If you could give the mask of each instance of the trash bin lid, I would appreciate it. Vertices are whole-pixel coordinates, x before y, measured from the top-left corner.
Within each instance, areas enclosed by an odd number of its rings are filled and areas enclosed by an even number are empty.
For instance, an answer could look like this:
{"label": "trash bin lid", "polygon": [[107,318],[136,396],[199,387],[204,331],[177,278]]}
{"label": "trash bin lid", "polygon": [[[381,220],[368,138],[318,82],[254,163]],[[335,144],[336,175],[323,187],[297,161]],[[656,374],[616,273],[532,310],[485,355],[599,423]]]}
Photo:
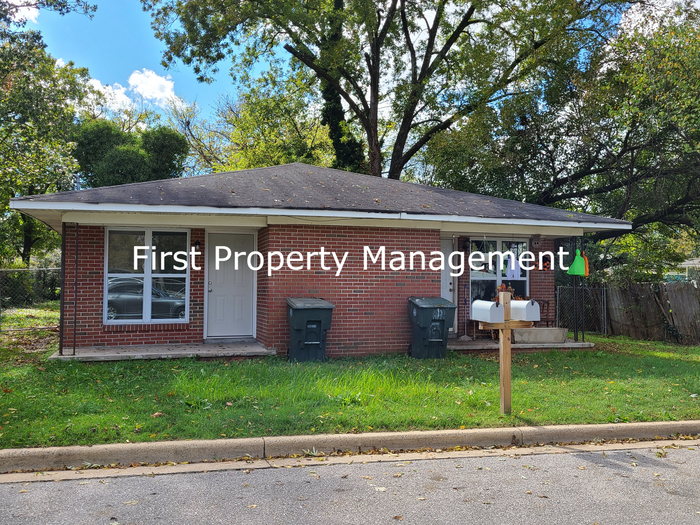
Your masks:
{"label": "trash bin lid", "polygon": [[456,308],[456,305],[452,303],[452,302],[441,297],[415,297],[411,296],[413,297],[409,297],[409,301],[420,308]]}
{"label": "trash bin lid", "polygon": [[289,306],[295,309],[333,309],[335,306],[328,301],[322,299],[316,298],[286,298],[286,301]]}

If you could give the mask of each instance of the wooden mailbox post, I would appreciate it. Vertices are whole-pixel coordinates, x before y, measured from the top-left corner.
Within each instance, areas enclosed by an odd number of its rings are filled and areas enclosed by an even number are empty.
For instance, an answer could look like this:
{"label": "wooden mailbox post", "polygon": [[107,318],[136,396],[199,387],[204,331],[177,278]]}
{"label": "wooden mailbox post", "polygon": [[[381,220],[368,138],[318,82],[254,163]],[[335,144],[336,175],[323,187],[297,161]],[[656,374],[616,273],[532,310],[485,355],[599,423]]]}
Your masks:
{"label": "wooden mailbox post", "polygon": [[504,323],[498,323],[480,322],[478,327],[482,330],[495,329],[499,329],[499,354],[500,376],[500,413],[509,415],[511,412],[511,351],[512,329],[521,328],[529,328],[534,324],[530,321],[525,321],[511,320],[511,294],[508,292],[499,292],[499,301],[504,309]]}

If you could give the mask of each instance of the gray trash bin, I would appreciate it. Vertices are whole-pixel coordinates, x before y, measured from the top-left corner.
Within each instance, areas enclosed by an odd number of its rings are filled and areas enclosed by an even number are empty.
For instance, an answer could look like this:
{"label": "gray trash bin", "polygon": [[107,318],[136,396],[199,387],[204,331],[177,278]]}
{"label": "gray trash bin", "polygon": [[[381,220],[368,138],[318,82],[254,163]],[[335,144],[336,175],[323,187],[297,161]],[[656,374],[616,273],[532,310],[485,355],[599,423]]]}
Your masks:
{"label": "gray trash bin", "polygon": [[326,333],[331,324],[333,304],[322,299],[314,298],[287,298],[287,317],[290,327],[290,335],[288,357],[290,361],[319,361],[325,359],[326,343]]}
{"label": "gray trash bin", "polygon": [[456,307],[453,303],[440,297],[409,297],[408,312],[412,325],[412,342],[408,353],[414,358],[445,358],[449,329],[454,323],[454,318]]}

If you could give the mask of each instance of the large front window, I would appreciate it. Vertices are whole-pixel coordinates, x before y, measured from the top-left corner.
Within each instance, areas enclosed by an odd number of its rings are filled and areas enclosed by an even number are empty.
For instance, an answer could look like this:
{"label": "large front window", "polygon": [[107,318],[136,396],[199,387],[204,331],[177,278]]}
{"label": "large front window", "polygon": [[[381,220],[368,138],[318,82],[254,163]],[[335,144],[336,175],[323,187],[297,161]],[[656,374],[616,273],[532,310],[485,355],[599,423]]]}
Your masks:
{"label": "large front window", "polygon": [[[188,252],[189,236],[187,231],[158,230],[154,229],[128,229],[121,230],[111,229],[107,231],[106,248],[106,259],[107,263],[104,298],[104,323],[142,322],[186,322],[188,318],[188,283],[189,273],[187,267],[183,268],[172,256],[177,252]],[[135,247],[142,247],[137,253],[142,256],[134,267]]]}
{"label": "large front window", "polygon": [[[480,252],[484,254],[486,261],[482,270],[471,270],[470,278],[471,296],[471,302],[478,299],[490,301],[498,296],[497,288],[504,284],[512,290],[514,296],[525,298],[528,294],[528,280],[527,271],[521,268],[517,261],[521,253],[528,250],[528,244],[527,240],[472,239],[470,243],[471,253]],[[489,253],[512,252],[501,260],[497,257],[493,258],[493,267],[489,269]],[[514,268],[511,268],[511,257],[514,257]]]}

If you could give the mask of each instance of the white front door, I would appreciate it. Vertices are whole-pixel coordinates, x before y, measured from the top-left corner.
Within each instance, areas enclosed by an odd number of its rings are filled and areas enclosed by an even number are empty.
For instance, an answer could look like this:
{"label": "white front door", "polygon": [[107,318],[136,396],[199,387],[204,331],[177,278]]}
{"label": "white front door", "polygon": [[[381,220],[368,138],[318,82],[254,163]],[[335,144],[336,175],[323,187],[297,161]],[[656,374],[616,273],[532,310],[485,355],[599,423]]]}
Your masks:
{"label": "white front door", "polygon": [[[208,261],[207,306],[207,337],[249,337],[253,335],[253,321],[255,272],[248,267],[247,257],[239,257],[239,269],[235,269],[234,261],[236,252],[243,252],[247,254],[255,250],[254,234],[238,234],[210,233],[207,240]],[[216,269],[216,246],[227,246],[233,254],[229,260],[220,262],[218,271]]]}
{"label": "white front door", "polygon": [[[445,265],[441,273],[441,297],[456,304],[455,302],[454,285],[453,287],[454,282],[453,277],[449,275],[453,270],[449,267],[448,260],[449,255],[453,252],[453,243],[452,239],[441,239],[441,250],[445,259]],[[457,316],[455,314],[455,325]],[[454,330],[454,326],[449,329]]]}

